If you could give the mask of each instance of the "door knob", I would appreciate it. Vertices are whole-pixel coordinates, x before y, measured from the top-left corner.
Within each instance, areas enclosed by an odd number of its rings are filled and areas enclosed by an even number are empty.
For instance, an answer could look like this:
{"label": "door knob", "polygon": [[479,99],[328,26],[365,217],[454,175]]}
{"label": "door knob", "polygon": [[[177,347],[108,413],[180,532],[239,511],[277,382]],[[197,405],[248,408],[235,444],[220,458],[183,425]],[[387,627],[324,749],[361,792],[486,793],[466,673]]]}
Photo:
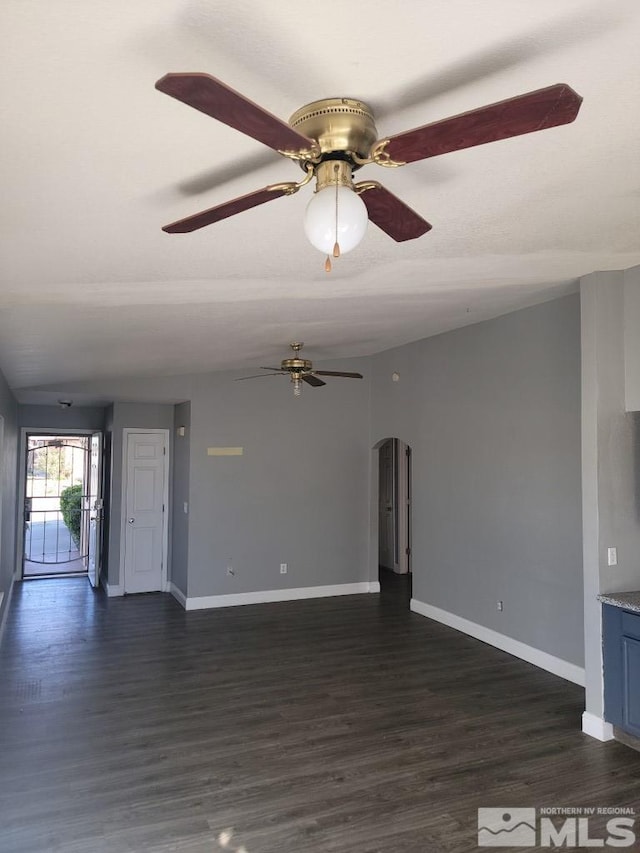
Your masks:
{"label": "door knob", "polygon": [[133,524],[135,520],[135,518],[129,518],[128,522],[129,524]]}

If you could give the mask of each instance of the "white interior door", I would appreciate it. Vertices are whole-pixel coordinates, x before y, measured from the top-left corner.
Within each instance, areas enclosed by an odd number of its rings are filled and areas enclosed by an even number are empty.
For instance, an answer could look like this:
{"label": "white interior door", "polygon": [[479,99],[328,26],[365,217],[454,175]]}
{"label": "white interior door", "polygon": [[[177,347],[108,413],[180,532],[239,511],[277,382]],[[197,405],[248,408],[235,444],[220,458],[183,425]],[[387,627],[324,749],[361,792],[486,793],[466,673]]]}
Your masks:
{"label": "white interior door", "polygon": [[148,433],[140,432],[127,432],[126,437],[126,466],[124,507],[124,593],[133,593],[163,590],[165,554],[165,540],[166,436],[165,432]]}
{"label": "white interior door", "polygon": [[101,432],[94,432],[91,437],[89,453],[89,462],[87,498],[88,534],[87,563],[87,570],[89,581],[93,587],[98,587],[101,564],[101,553],[103,518],[102,476],[103,445]]}

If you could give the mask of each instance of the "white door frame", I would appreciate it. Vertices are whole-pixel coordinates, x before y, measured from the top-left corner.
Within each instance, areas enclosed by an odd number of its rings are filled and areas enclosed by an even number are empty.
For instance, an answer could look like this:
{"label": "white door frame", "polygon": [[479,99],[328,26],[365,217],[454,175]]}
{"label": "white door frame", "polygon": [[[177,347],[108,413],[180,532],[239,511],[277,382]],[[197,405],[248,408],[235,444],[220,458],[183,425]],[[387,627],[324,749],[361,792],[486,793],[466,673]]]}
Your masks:
{"label": "white door frame", "polygon": [[[104,434],[101,430],[97,430],[92,433],[89,444],[87,469],[85,473],[87,486],[84,490],[89,500],[89,505],[86,509],[84,533],[87,537],[87,574],[92,587],[96,588],[100,586],[104,555],[103,552],[104,508]],[[94,494],[93,473],[93,456],[94,442],[96,438],[99,452],[97,466],[97,481]],[[92,512],[94,524],[94,558],[93,571],[91,562],[92,552],[91,544],[92,538],[91,532]]]}
{"label": "white door frame", "polygon": [[410,480],[410,464],[411,448],[400,439],[396,439],[397,443],[397,455],[396,459],[397,469],[397,517],[398,573],[407,574],[410,570],[410,550],[411,546],[410,535],[410,496],[409,492]]}
{"label": "white door frame", "polygon": [[119,563],[120,573],[120,584],[123,594],[125,589],[125,564],[126,512],[127,482],[128,448],[129,434],[163,434],[165,439],[163,499],[164,510],[163,515],[161,591],[169,592],[168,571],[168,530],[169,508],[169,478],[170,430],[153,428],[123,428],[122,455],[122,473],[120,543]]}
{"label": "white door frame", "polygon": [[[379,521],[379,449],[388,439],[395,436],[388,436],[372,445],[370,453],[370,469],[369,492],[370,497],[369,520],[369,547],[368,551],[369,565],[369,581],[372,591],[379,591]],[[412,548],[412,504],[407,502],[407,525],[404,529],[409,540],[408,547]],[[414,451],[411,445],[403,439],[396,436],[401,444],[405,444],[411,451],[408,463],[412,467]],[[405,565],[409,572],[413,572],[412,550]],[[405,483],[404,487],[413,487],[412,476],[412,468],[408,472],[409,479]]]}
{"label": "white door frame", "polygon": [[[19,447],[19,464],[18,479],[16,533],[16,558],[14,574],[14,580],[22,581],[24,538],[24,504],[26,496],[26,468],[27,436],[32,435],[70,435],[84,437],[90,437],[96,432],[101,432],[104,439],[104,429],[78,429],[53,427],[48,429],[40,427],[33,428],[24,426],[20,428]],[[103,469],[103,491],[105,473]]]}

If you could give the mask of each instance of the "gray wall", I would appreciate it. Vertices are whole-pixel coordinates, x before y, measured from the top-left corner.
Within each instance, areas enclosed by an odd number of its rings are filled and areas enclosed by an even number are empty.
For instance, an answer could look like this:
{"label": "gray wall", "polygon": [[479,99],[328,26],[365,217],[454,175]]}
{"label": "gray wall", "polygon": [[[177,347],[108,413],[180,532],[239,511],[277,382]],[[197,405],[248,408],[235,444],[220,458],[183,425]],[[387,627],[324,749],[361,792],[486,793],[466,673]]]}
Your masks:
{"label": "gray wall", "polygon": [[[120,573],[121,515],[123,471],[123,430],[127,428],[150,429],[168,429],[171,437],[173,430],[174,406],[169,404],[153,403],[116,403],[109,410],[106,417],[107,432],[110,437],[110,457],[111,463],[109,483],[110,505],[110,522],[106,541],[108,582],[109,586],[118,586],[122,581]],[[171,494],[172,483],[170,478],[169,494]],[[169,529],[171,532],[171,515],[169,521]],[[171,542],[169,542],[169,553],[171,553]]]}
{"label": "gray wall", "polygon": [[93,407],[73,406],[64,410],[58,406],[48,406],[19,404],[18,409],[18,415],[19,427],[53,430],[59,429],[64,430],[70,429],[77,430],[102,430],[104,426],[105,412],[105,407]]}
{"label": "gray wall", "polygon": [[[305,386],[301,398],[294,398],[289,380],[281,376],[234,383],[237,374],[218,373],[194,378],[191,408],[190,520],[189,543],[189,597],[367,581],[369,451],[367,447],[369,380],[333,379],[319,389]],[[208,446],[242,446],[243,457],[207,457]],[[354,359],[347,362],[346,369],[369,373],[369,360]],[[345,368],[345,361],[322,365],[325,369]],[[278,573],[281,561],[289,564],[288,575]],[[226,568],[230,561],[236,574],[227,577]]]}
{"label": "gray wall", "polygon": [[[169,428],[172,434],[172,495],[170,579],[190,597],[367,581],[369,459],[368,442],[369,394],[369,362],[366,358],[321,364],[327,369],[361,370],[365,380],[330,379],[325,387],[314,389],[305,385],[302,397],[294,399],[291,386],[284,376],[239,383],[234,381],[248,371],[96,382],[91,390],[102,397],[171,400],[171,404],[116,403],[106,411],[105,425],[107,446],[111,445],[111,524],[107,536],[108,583],[115,587],[121,582],[119,565],[122,476],[122,431],[124,427]],[[243,446],[242,457],[209,457],[208,446]],[[185,439],[176,439],[175,430],[186,418],[187,407],[176,403],[179,398],[190,401],[190,428]],[[289,574],[280,575],[280,562],[289,563]],[[225,572],[230,560],[235,571],[234,577]],[[188,518],[182,513],[185,499],[189,504]]]}
{"label": "gray wall", "polygon": [[[413,452],[413,598],[443,609],[577,665],[583,664],[583,610],[580,427],[580,326],[579,295],[573,295],[380,354],[374,358],[370,447],[386,437],[398,437],[410,445]],[[504,612],[497,612],[496,600],[504,600]],[[400,372],[400,382],[392,383],[392,372]]]}
{"label": "gray wall", "polygon": [[[188,592],[189,524],[190,487],[189,483],[191,432],[191,405],[189,401],[175,406],[173,430],[174,438],[172,503],[173,507],[172,528],[171,581],[186,596]],[[185,435],[180,437],[177,430],[184,427]],[[186,503],[188,513],[184,512]]]}
{"label": "gray wall", "polygon": [[624,290],[624,333],[625,355],[626,407],[627,411],[640,411],[640,265],[623,272]]}
{"label": "gray wall", "polygon": [[[585,648],[586,674],[586,711],[602,717],[601,608],[596,599],[597,593],[640,589],[640,413],[625,412],[625,350],[623,336],[625,321],[625,274],[621,272],[593,273],[581,280],[582,324],[582,434]],[[618,566],[607,566],[607,549],[612,546],[618,549]]]}
{"label": "gray wall", "polygon": [[17,463],[18,441],[17,405],[2,373],[0,371],[0,417],[2,421],[0,428],[0,521],[0,592],[4,593],[0,613],[0,627],[3,623],[9,593],[14,575],[16,558],[15,547],[17,500]]}

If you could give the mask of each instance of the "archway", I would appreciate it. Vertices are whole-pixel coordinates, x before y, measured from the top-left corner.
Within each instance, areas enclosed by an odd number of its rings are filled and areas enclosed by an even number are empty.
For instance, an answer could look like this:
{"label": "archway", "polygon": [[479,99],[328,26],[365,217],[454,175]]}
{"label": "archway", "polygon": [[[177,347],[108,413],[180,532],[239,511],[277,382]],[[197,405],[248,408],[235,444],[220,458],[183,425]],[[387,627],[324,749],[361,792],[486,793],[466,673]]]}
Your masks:
{"label": "archway", "polygon": [[411,450],[410,446],[398,437],[387,437],[374,444],[372,458],[371,547],[372,565],[371,577],[377,577],[383,592],[385,588],[401,588],[411,592]]}

